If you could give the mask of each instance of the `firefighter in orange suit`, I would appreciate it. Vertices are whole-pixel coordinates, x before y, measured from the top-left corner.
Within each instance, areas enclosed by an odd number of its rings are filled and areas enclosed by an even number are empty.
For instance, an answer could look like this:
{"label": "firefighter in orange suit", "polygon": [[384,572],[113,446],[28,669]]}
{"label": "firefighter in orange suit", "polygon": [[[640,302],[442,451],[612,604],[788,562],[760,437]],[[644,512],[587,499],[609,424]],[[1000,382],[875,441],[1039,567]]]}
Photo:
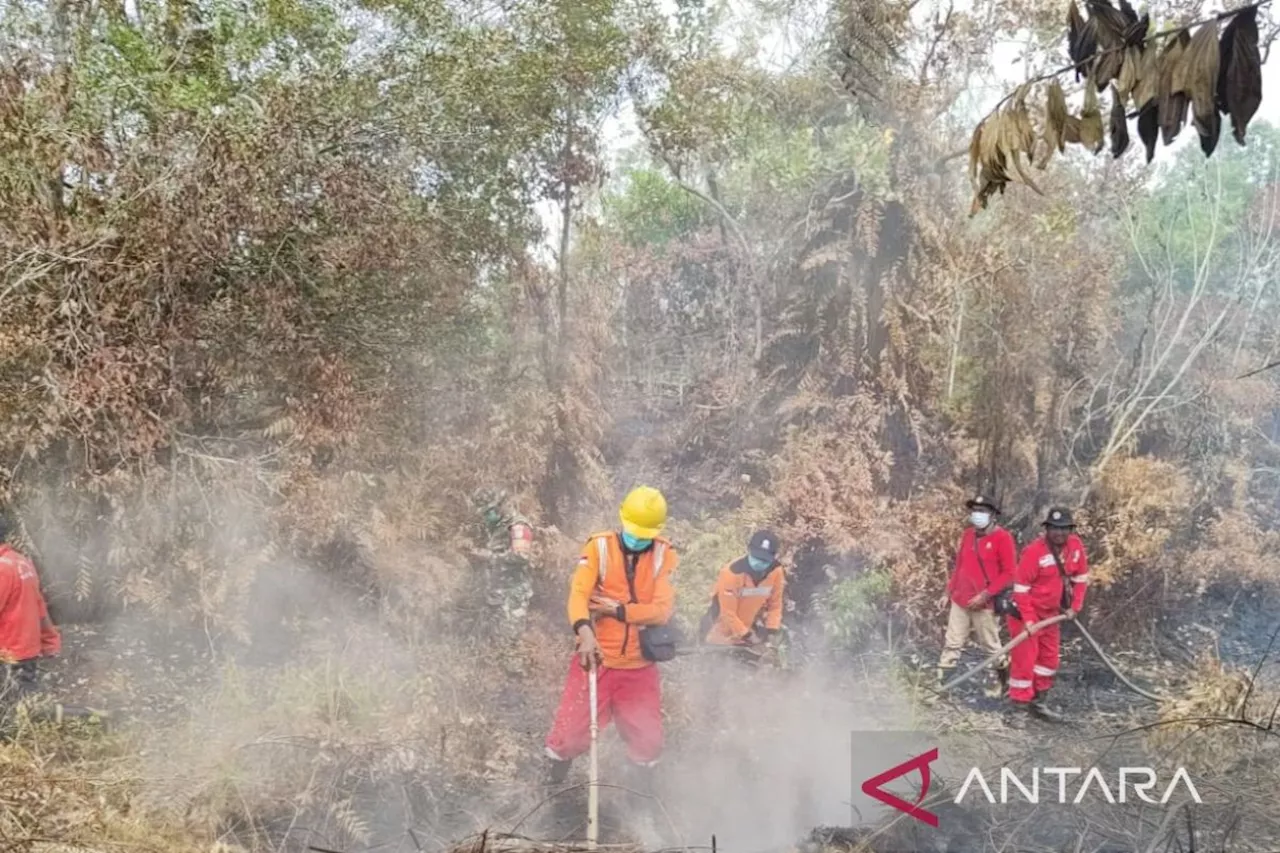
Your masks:
{"label": "firefighter in orange suit", "polygon": [[775,644],[782,625],[785,574],[778,562],[778,539],[772,532],[765,530],[754,533],[749,542],[746,554],[723,567],[711,592],[710,606],[700,626],[706,643],[717,645],[741,645],[754,646],[763,643]]}
{"label": "firefighter in orange suit", "polygon": [[621,530],[595,533],[585,542],[572,579],[568,600],[568,619],[577,640],[577,652],[571,661],[556,716],[544,745],[551,764],[548,782],[562,784],[572,760],[590,747],[590,716],[588,670],[592,660],[596,660],[598,725],[602,729],[613,719],[626,745],[628,757],[646,787],[663,746],[660,678],[657,666],[646,652],[644,631],[668,623],[675,609],[672,576],[678,565],[678,556],[671,543],[660,535],[667,518],[666,500],[657,489],[641,485],[626,496],[620,508]]}
{"label": "firefighter in orange suit", "polygon": [[[1026,626],[1063,613],[1074,619],[1083,606],[1089,578],[1087,555],[1083,544],[1074,532],[1075,524],[1068,509],[1051,507],[1043,524],[1044,534],[1026,546],[1015,571],[1013,596],[1020,618],[1009,617],[1009,635],[1017,637]],[[1012,650],[1008,694],[1016,709],[1029,711],[1045,719],[1057,721],[1063,720],[1062,713],[1046,705],[1045,696],[1052,687],[1060,660],[1060,622],[1038,630]],[[1019,716],[1016,712],[1009,722],[1018,727]]]}

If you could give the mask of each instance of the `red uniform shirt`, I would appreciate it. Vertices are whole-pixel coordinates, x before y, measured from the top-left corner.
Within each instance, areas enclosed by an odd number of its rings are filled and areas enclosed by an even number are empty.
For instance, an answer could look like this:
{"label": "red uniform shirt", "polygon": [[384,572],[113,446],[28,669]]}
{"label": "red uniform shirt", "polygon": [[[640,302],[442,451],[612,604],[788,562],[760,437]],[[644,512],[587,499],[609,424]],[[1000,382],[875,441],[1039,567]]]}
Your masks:
{"label": "red uniform shirt", "polygon": [[[1014,589],[1014,601],[1026,621],[1031,621],[1034,613],[1042,618],[1061,612],[1062,579],[1047,541],[1041,536],[1028,545],[1023,552],[1016,571]],[[1060,553],[1064,573],[1072,585],[1072,609],[1078,611],[1082,609],[1088,582],[1088,567],[1085,549],[1080,539],[1072,533],[1068,538]]]}
{"label": "red uniform shirt", "polygon": [[1002,527],[995,526],[989,534],[977,539],[977,551],[975,545],[976,530],[971,525],[963,533],[952,575],[948,583],[947,589],[953,602],[963,607],[983,589],[993,596],[1013,582],[1016,565],[1016,546],[1012,535]]}
{"label": "red uniform shirt", "polygon": [[37,573],[31,561],[7,545],[0,545],[0,660],[14,662],[37,658],[44,654],[56,654],[60,649],[60,634],[49,620]]}

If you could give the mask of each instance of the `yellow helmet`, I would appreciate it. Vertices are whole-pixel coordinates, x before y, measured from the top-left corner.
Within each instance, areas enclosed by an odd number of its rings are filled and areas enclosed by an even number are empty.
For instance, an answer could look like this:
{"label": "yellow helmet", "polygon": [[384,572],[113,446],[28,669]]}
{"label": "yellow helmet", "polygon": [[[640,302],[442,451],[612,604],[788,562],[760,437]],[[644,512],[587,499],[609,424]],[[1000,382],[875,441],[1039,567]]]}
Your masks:
{"label": "yellow helmet", "polygon": [[619,514],[624,532],[641,539],[652,539],[656,537],[665,523],[667,515],[667,506],[664,496],[657,489],[646,486],[640,486],[633,489],[622,502]]}

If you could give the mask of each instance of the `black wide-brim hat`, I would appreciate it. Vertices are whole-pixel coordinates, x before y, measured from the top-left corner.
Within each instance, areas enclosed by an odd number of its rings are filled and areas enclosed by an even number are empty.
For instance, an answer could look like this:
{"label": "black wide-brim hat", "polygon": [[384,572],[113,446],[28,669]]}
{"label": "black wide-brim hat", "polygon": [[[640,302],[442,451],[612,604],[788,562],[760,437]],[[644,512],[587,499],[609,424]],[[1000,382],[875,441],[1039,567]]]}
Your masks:
{"label": "black wide-brim hat", "polygon": [[995,514],[1000,514],[1000,510],[994,501],[980,494],[965,502],[966,509],[986,508],[990,510]]}
{"label": "black wide-brim hat", "polygon": [[1076,526],[1071,513],[1068,509],[1059,507],[1050,508],[1042,525],[1047,528],[1066,529],[1072,529]]}

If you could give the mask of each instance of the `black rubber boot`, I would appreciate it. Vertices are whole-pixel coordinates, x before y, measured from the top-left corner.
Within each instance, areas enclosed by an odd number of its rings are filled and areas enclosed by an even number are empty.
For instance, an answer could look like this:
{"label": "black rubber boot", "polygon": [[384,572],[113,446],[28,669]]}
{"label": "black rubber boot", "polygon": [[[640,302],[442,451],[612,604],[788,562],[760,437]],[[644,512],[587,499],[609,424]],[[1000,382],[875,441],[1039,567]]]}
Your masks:
{"label": "black rubber boot", "polygon": [[1011,702],[1004,712],[1002,721],[1005,727],[1014,730],[1022,730],[1026,728],[1031,709],[1028,703]]}
{"label": "black rubber boot", "polygon": [[1045,698],[1048,690],[1038,692],[1030,705],[1030,710],[1037,716],[1049,722],[1065,722],[1065,715],[1060,711],[1047,703]]}
{"label": "black rubber boot", "polygon": [[553,786],[559,786],[564,784],[567,778],[571,763],[570,761],[554,759],[550,759],[549,766],[546,778],[546,784]]}

